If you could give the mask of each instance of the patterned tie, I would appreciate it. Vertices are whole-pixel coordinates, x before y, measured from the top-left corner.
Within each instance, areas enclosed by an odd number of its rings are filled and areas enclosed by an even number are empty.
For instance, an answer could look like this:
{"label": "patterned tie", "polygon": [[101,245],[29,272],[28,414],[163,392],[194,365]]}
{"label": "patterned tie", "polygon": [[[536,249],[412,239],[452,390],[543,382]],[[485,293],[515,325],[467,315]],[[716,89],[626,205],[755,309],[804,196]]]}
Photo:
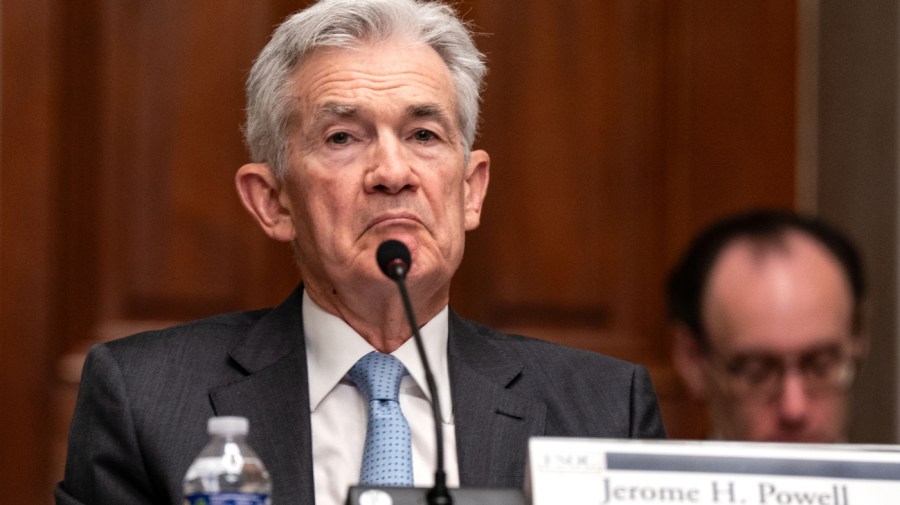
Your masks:
{"label": "patterned tie", "polygon": [[393,356],[374,351],[361,358],[349,371],[349,375],[369,403],[368,423],[359,484],[366,485],[397,486],[413,486],[410,428],[399,406],[398,396],[401,379],[407,372],[403,364]]}

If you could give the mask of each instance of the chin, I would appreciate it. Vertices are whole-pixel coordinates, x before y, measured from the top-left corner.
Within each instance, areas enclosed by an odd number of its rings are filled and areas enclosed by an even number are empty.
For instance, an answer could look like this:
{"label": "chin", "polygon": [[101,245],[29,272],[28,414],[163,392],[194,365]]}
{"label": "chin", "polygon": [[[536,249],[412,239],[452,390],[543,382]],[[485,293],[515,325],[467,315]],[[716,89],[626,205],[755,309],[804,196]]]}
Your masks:
{"label": "chin", "polygon": [[834,437],[823,436],[822,434],[796,433],[789,433],[785,434],[777,434],[767,438],[764,440],[769,442],[788,443],[833,443],[837,441]]}

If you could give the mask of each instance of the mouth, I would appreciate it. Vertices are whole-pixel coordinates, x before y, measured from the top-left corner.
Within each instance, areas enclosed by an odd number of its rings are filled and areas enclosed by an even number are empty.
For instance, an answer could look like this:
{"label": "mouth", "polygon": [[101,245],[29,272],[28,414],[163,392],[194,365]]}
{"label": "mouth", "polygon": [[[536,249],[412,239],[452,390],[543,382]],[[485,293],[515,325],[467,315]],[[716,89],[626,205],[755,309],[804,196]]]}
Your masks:
{"label": "mouth", "polygon": [[379,214],[367,221],[360,234],[359,238],[371,232],[378,232],[379,236],[386,235],[381,238],[393,238],[398,239],[398,236],[392,236],[391,231],[404,232],[411,232],[416,229],[427,229],[421,218],[415,213],[408,211],[391,211]]}
{"label": "mouth", "polygon": [[367,224],[366,230],[372,229],[377,227],[390,226],[408,226],[413,225],[424,226],[421,220],[417,215],[409,212],[391,212],[378,215]]}

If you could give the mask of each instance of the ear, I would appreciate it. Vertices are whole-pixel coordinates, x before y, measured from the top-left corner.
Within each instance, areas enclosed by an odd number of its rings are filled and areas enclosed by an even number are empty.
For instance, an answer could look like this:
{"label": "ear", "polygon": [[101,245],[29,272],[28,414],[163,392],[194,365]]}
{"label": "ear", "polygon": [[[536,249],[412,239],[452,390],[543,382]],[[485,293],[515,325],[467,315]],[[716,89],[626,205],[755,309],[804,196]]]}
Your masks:
{"label": "ear", "polygon": [[672,327],[673,343],[672,355],[674,368],[681,377],[691,396],[698,400],[705,400],[708,394],[704,366],[704,357],[698,340],[691,330],[684,325],[676,322]]}
{"label": "ear", "polygon": [[489,173],[490,159],[488,153],[482,150],[476,150],[471,152],[466,172],[464,184],[465,190],[465,230],[472,230],[478,227],[480,223],[480,217],[481,211],[486,194],[489,181]]}
{"label": "ear", "polygon": [[243,205],[256,220],[264,231],[269,237],[279,241],[286,242],[292,241],[296,236],[290,211],[282,202],[282,184],[267,164],[259,163],[251,163],[243,166],[239,169],[235,177],[235,183]]}

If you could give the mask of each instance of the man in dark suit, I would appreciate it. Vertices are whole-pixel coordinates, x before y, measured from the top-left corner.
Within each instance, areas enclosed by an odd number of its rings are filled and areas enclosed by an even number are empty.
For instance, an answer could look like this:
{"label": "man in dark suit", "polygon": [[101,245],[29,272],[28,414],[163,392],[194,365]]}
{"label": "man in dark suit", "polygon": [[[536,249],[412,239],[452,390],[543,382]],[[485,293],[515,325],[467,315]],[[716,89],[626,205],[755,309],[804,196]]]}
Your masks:
{"label": "man in dark suit", "polygon": [[519,487],[523,485],[528,436],[663,437],[664,432],[647,369],[615,359],[497,332],[459,317],[448,308],[450,280],[462,260],[465,232],[478,226],[489,177],[489,156],[473,148],[484,63],[465,26],[446,5],[405,0],[325,0],[288,18],[256,60],[248,81],[248,115],[245,133],[253,162],[239,168],[235,183],[244,204],[270,238],[292,243],[304,285],[275,309],[219,316],[94,347],[88,357],[71,430],[65,478],[56,490],[57,503],[180,503],[182,476],[206,439],[205,420],[214,415],[239,415],[250,419],[250,442],[273,476],[273,503],[342,504],[348,486],[357,482],[366,430],[366,401],[347,373],[360,358],[374,352],[394,355],[409,373],[401,380],[399,403],[411,430],[414,485],[431,485],[435,452],[430,397],[396,286],[380,272],[374,251],[388,238],[403,242],[412,253],[408,288],[430,363],[434,364],[450,485]]}

